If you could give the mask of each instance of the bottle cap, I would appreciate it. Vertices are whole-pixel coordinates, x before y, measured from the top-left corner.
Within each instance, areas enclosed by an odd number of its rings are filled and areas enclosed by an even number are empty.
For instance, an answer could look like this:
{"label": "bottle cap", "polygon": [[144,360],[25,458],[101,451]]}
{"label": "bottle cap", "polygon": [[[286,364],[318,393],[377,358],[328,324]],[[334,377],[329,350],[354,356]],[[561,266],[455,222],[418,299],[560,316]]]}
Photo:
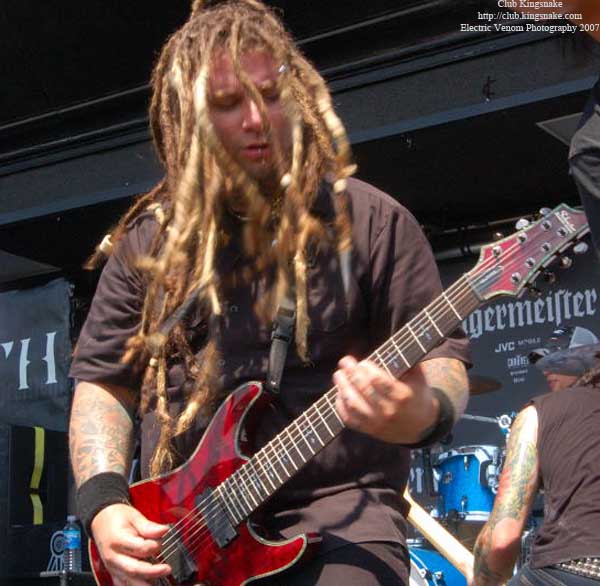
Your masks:
{"label": "bottle cap", "polygon": [[67,517],[67,521],[70,522],[75,522],[77,519],[78,518],[74,515],[68,515]]}

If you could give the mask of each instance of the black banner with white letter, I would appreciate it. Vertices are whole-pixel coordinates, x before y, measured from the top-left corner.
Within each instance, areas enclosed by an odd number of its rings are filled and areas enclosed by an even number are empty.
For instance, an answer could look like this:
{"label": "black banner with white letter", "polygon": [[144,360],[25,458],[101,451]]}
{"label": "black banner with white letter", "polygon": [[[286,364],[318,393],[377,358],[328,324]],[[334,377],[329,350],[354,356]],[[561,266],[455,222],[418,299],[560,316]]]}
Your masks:
{"label": "black banner with white letter", "polygon": [[70,362],[71,349],[70,332],[70,284],[62,279],[56,279],[41,287],[0,293],[0,422],[16,425],[37,426],[52,430],[66,431],[72,384],[67,375]]}

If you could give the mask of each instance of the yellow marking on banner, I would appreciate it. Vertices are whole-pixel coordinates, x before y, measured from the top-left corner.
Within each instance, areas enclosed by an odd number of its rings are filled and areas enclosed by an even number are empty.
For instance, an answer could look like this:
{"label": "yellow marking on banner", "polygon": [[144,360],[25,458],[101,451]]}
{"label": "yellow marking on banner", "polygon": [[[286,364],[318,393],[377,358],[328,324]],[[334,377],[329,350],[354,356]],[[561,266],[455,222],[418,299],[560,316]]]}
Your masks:
{"label": "yellow marking on banner", "polygon": [[45,432],[44,428],[34,426],[35,440],[34,465],[30,485],[31,492],[30,497],[33,508],[33,525],[41,525],[44,521],[44,517],[43,504],[39,495],[39,490],[44,464],[45,442]]}

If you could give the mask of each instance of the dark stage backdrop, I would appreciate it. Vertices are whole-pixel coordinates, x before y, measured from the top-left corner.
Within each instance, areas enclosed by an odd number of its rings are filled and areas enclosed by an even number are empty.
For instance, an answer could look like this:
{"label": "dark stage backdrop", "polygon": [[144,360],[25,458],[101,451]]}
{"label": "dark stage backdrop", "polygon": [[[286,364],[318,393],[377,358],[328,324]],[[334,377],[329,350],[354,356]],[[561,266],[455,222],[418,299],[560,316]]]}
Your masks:
{"label": "dark stage backdrop", "polygon": [[[473,313],[462,324],[470,339],[473,367],[469,373],[496,379],[501,385],[500,389],[489,393],[471,397],[467,409],[467,414],[494,418],[519,411],[533,397],[549,391],[541,372],[528,362],[528,353],[543,344],[553,330],[566,325],[587,327],[600,338],[600,265],[591,251],[581,256],[573,255],[574,263],[568,271],[559,269],[556,263],[551,267],[558,279],[552,286],[537,283],[543,294],[537,299],[527,294],[520,297],[497,297]],[[505,436],[497,423],[462,419],[455,428],[448,446],[437,446],[433,453],[453,448],[476,445],[505,446]],[[413,467],[411,475],[411,489],[415,497],[423,503],[433,506],[434,500],[427,498],[423,478],[422,453],[417,449],[413,456]],[[474,259],[442,263],[439,267],[445,289],[476,264]]]}
{"label": "dark stage backdrop", "polygon": [[71,353],[70,330],[70,284],[62,279],[56,279],[40,287],[0,293],[0,423],[16,425],[37,426],[56,431],[66,431],[72,384],[67,376]]}

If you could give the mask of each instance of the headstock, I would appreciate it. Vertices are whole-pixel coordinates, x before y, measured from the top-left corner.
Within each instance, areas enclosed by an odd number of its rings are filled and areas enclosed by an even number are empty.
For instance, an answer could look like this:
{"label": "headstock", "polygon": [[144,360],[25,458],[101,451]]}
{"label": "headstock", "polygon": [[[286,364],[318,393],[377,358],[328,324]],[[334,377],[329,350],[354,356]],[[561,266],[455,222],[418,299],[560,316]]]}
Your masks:
{"label": "headstock", "polygon": [[[535,223],[521,222],[519,232],[483,247],[477,265],[466,275],[473,289],[482,300],[501,295],[519,295],[525,287],[532,287],[536,278],[541,274],[549,278],[546,269],[552,262],[566,250],[581,239],[589,231],[587,219],[584,212],[573,209],[564,203],[552,210],[546,209],[542,210],[543,216]],[[563,257],[561,261],[562,268],[568,268],[571,260]]]}

